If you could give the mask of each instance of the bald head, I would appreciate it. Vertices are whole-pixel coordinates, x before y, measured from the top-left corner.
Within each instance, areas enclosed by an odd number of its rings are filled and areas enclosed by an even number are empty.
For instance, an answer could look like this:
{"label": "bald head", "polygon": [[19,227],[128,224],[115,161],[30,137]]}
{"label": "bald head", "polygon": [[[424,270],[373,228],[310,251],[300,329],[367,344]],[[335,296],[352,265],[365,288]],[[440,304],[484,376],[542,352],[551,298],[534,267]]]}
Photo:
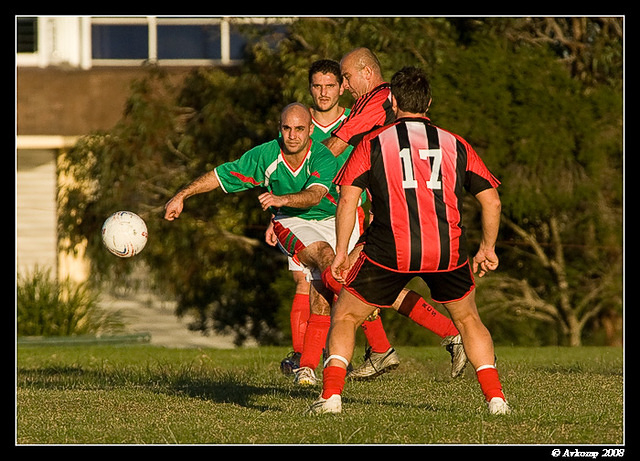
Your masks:
{"label": "bald head", "polygon": [[310,125],[312,122],[312,117],[309,108],[303,104],[295,102],[288,105],[282,110],[281,115],[281,123],[290,116],[294,116],[298,117],[302,120],[307,121]]}
{"label": "bald head", "polygon": [[344,55],[340,63],[345,86],[356,99],[367,93],[384,82],[382,75],[380,64],[374,53],[367,48],[361,47],[353,50]]}
{"label": "bald head", "polygon": [[369,49],[364,47],[360,47],[353,50],[344,55],[341,61],[341,65],[350,64],[354,66],[359,70],[363,69],[365,67],[370,67],[374,73],[376,73],[381,76],[381,68],[380,63],[375,54]]}
{"label": "bald head", "polygon": [[309,147],[310,141],[310,135],[313,131],[313,126],[311,114],[308,107],[298,102],[287,105],[281,113],[281,118],[280,129],[284,146],[283,153],[293,155],[306,152]]}

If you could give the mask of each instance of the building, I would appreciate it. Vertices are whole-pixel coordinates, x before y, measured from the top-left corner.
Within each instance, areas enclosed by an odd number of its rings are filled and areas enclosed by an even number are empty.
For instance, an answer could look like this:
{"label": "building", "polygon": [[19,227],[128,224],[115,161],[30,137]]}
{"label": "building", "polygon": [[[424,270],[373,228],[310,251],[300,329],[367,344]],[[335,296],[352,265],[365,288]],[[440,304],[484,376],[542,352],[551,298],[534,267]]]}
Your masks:
{"label": "building", "polygon": [[36,17],[16,17],[16,267],[18,273],[33,270],[36,266],[51,269],[54,275],[82,280],[87,276],[84,262],[58,254],[57,221],[57,159],[83,135],[98,130],[108,130],[120,119],[132,80],[142,75],[144,63],[154,63],[167,69],[173,78],[180,79],[195,66],[234,66],[242,61],[249,37],[248,30],[254,27],[268,27],[280,31],[287,18],[171,17],[140,16],[135,17],[40,16]]}

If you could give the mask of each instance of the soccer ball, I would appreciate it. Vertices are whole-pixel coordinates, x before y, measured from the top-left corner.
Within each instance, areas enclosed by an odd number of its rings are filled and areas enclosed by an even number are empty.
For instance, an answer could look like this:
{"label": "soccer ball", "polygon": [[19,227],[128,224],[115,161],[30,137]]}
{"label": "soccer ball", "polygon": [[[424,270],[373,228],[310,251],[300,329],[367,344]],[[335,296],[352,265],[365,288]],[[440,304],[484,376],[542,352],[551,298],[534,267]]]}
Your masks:
{"label": "soccer ball", "polygon": [[107,218],[102,227],[102,241],[106,248],[113,254],[119,257],[126,258],[131,257],[141,252],[147,242],[147,228],[144,220],[134,213],[127,211],[118,211]]}

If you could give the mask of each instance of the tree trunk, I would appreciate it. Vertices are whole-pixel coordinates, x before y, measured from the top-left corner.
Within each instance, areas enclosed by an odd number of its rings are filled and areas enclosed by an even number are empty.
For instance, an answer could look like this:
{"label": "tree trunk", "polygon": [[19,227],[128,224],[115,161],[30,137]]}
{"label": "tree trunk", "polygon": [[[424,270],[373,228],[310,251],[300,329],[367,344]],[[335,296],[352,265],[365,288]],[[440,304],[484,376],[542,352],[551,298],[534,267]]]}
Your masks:
{"label": "tree trunk", "polygon": [[556,217],[552,216],[549,221],[551,236],[552,247],[554,252],[553,256],[549,261],[549,265],[555,277],[559,292],[559,301],[558,306],[567,327],[567,334],[570,346],[581,346],[582,323],[578,320],[573,306],[571,302],[570,287],[567,279],[565,259],[559,227]]}

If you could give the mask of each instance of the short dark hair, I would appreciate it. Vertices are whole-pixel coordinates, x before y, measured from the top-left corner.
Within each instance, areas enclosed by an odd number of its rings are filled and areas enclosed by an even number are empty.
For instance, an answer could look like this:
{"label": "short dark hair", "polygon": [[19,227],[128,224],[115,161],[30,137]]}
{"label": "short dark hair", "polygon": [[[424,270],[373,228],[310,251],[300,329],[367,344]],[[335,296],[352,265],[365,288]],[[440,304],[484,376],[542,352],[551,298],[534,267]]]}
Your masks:
{"label": "short dark hair", "polygon": [[391,91],[397,102],[399,109],[406,112],[417,113],[426,113],[429,107],[431,96],[431,90],[430,85],[425,73],[420,68],[411,66],[406,66],[394,74],[391,80]]}
{"label": "short dark hair", "polygon": [[330,73],[335,75],[339,84],[341,85],[343,80],[340,67],[340,64],[336,61],[328,59],[321,59],[323,60],[318,60],[312,63],[309,69],[308,78],[309,84],[313,83],[312,82],[312,76],[316,73],[320,72],[324,74]]}

